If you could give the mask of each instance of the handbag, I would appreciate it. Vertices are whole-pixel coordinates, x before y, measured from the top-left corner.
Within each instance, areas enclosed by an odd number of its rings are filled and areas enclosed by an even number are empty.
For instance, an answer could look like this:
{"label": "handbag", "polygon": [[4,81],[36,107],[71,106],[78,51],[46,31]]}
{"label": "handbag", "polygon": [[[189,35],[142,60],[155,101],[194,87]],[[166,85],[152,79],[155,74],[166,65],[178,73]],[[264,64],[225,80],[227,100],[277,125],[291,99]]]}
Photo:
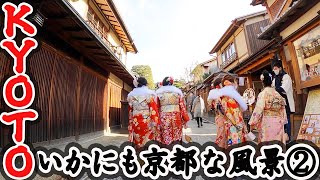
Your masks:
{"label": "handbag", "polygon": [[188,143],[191,142],[192,142],[192,138],[188,135],[187,136],[187,132],[185,130],[184,132],[184,138]]}
{"label": "handbag", "polygon": [[246,140],[249,141],[254,141],[256,138],[256,136],[251,132],[248,133],[244,136],[246,136]]}
{"label": "handbag", "polygon": [[192,138],[186,134],[183,136],[185,136],[185,140],[189,143],[190,142],[192,142]]}
{"label": "handbag", "polygon": [[287,133],[285,133],[284,132],[283,137],[286,142],[289,141],[289,137]]}

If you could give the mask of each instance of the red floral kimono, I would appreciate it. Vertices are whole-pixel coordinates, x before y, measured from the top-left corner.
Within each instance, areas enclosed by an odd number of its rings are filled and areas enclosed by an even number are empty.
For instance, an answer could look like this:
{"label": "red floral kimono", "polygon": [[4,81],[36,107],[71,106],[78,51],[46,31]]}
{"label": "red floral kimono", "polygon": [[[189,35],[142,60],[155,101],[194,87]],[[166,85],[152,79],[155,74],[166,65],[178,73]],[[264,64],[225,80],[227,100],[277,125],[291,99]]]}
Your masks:
{"label": "red floral kimono", "polygon": [[221,101],[219,91],[219,89],[213,89],[209,92],[208,99],[208,103],[211,104],[212,109],[216,110],[215,111],[215,124],[217,128],[217,133],[215,143],[216,144],[220,147],[226,149],[227,147],[227,141],[225,129],[225,124],[226,120],[223,114],[221,107]]}
{"label": "red floral kimono", "polygon": [[129,109],[129,124],[128,128],[129,134],[129,141],[132,142],[139,148],[143,147],[148,141],[154,140],[159,141],[159,116],[155,99],[156,97],[155,93],[146,87],[139,87],[141,88],[136,88],[128,95]]}
{"label": "red floral kimono", "polygon": [[227,146],[229,146],[241,143],[246,141],[247,128],[243,118],[243,113],[241,112],[247,110],[247,106],[246,104],[240,95],[234,88],[233,86],[227,86],[219,90],[221,94],[221,104],[222,108],[221,108],[225,118],[225,135],[227,142]]}
{"label": "red floral kimono", "polygon": [[182,129],[185,124],[189,121],[189,117],[186,108],[181,90],[173,86],[163,86],[157,90],[158,102],[159,109],[160,113],[160,121],[161,143],[165,145],[169,145],[174,142],[182,140]]}
{"label": "red floral kimono", "polygon": [[225,110],[225,114],[227,118],[227,120],[225,124],[225,131],[227,139],[227,145],[230,146],[232,145],[241,143],[246,141],[245,135],[247,134],[247,128],[245,123],[244,122],[242,113],[240,110],[239,106],[235,100],[229,97],[225,96],[223,96],[221,102],[222,100],[222,105]]}

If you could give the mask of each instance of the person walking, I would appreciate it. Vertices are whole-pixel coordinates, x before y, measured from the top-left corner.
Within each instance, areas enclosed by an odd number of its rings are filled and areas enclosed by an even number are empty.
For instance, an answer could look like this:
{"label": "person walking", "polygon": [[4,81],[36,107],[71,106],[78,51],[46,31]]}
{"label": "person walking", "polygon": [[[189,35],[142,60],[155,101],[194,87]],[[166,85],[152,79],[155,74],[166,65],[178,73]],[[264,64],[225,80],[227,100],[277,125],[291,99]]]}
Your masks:
{"label": "person walking", "polygon": [[227,142],[227,146],[229,146],[245,142],[246,141],[247,127],[243,119],[243,114],[242,112],[247,110],[247,105],[241,96],[236,89],[237,89],[237,84],[234,77],[230,75],[225,75],[222,80],[221,82],[223,86],[224,87],[219,90],[221,97],[221,108],[224,116],[226,120],[225,125],[225,133]]}
{"label": "person walking", "polygon": [[215,143],[216,144],[221,148],[226,149],[227,147],[227,141],[225,128],[225,124],[227,121],[223,113],[223,111],[221,105],[221,96],[219,90],[221,89],[221,85],[222,77],[218,77],[214,79],[213,84],[213,88],[214,89],[210,90],[208,97],[208,104],[210,104],[215,113],[215,122],[217,129],[217,133]]}
{"label": "person walking", "polygon": [[260,78],[262,80],[264,87],[263,91],[259,94],[256,105],[250,120],[249,124],[253,129],[257,129],[259,131],[258,142],[274,141],[275,140],[280,141],[284,143],[286,142],[286,138],[287,136],[284,131],[284,126],[287,122],[286,111],[286,101],[275,89],[271,87],[272,83],[272,76],[266,71],[264,71]]}
{"label": "person walking", "polygon": [[160,132],[159,125],[160,123],[158,109],[156,102],[156,95],[154,91],[150,90],[147,86],[147,81],[144,77],[140,77],[134,80],[134,84],[136,88],[133,89],[128,95],[127,99],[129,103],[129,123],[128,127],[129,135],[129,141],[134,143],[135,146],[138,150],[144,147],[146,143],[152,140],[159,141],[160,139]]}
{"label": "person walking", "polygon": [[195,120],[196,119],[197,120],[198,128],[200,128],[200,126],[203,126],[203,114],[205,110],[205,106],[204,101],[200,95],[198,91],[197,94],[197,95],[192,104],[194,105],[192,105],[192,109],[191,111],[193,112]]}
{"label": "person walking", "polygon": [[158,104],[160,116],[160,133],[161,133],[160,137],[162,145],[171,145],[177,143],[182,143],[182,129],[187,127],[187,123],[189,120],[188,112],[187,112],[183,97],[182,91],[173,85],[174,82],[172,77],[166,77],[163,81],[163,86],[159,88],[156,92],[158,99]]}
{"label": "person walking", "polygon": [[281,61],[276,61],[273,65],[273,71],[275,74],[275,76],[273,80],[272,87],[274,87],[279,94],[286,100],[286,110],[288,123],[286,124],[285,125],[285,130],[289,137],[289,142],[291,139],[291,123],[290,114],[293,114],[295,111],[295,104],[293,94],[293,89],[292,80],[290,76],[283,70],[282,66]]}
{"label": "person walking", "polygon": [[188,111],[189,111],[191,115],[191,119],[194,119],[194,112],[193,114],[192,110],[194,99],[197,97],[194,95],[195,94],[191,92],[188,97],[188,103],[187,101]]}

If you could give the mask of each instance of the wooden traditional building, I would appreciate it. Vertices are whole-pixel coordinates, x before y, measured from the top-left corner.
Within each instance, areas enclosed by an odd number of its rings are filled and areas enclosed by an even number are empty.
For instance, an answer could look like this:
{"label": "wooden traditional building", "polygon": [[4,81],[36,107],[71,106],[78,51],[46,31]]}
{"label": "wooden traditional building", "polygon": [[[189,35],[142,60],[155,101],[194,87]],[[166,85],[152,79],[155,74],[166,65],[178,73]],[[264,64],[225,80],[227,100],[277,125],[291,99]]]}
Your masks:
{"label": "wooden traditional building", "polygon": [[192,70],[191,74],[193,77],[193,83],[199,84],[200,83],[216,69],[218,65],[217,62],[217,58],[215,57],[212,58],[206,61],[196,65],[196,67]]}
{"label": "wooden traditional building", "polygon": [[285,70],[290,75],[293,80],[296,111],[292,119],[294,119],[292,125],[294,129],[294,136],[297,135],[304,112],[309,89],[310,90],[320,88],[320,17],[320,0],[254,0],[250,3],[253,5],[262,5],[266,7],[271,21],[271,24],[265,27],[258,37],[259,39],[275,41],[272,50],[279,59],[281,59]]}
{"label": "wooden traditional building", "polygon": [[[27,73],[31,76],[36,87],[36,97],[33,107],[39,111],[39,117],[36,123],[27,125],[27,141],[31,143],[55,140],[68,137],[79,139],[79,136],[90,133],[103,133],[111,129],[127,125],[127,108],[126,99],[128,92],[132,90],[132,83],[133,77],[125,66],[127,52],[137,53],[136,47],[115,6],[111,0],[36,0],[27,1],[33,6],[35,14],[32,22],[37,25],[38,33],[36,37],[40,47],[29,58],[28,62],[30,65]],[[12,75],[12,58],[1,50],[0,57],[0,78],[3,84],[8,75]],[[8,127],[1,125],[0,132],[0,144],[2,148],[11,137]],[[1,105],[2,111],[11,111],[2,101]],[[3,22],[3,14],[0,15],[1,22]],[[21,38],[16,39],[20,42]]]}
{"label": "wooden traditional building", "polygon": [[[238,73],[240,78],[245,78],[244,84],[240,84],[239,89],[241,95],[247,87],[252,86],[252,78],[251,73],[255,73],[247,69],[239,73],[245,66],[248,61],[254,60],[267,59],[272,56],[265,54],[260,55],[262,52],[264,47],[271,43],[265,40],[261,40],[257,39],[257,35],[262,31],[261,27],[265,27],[270,23],[269,19],[267,15],[267,11],[259,12],[239,17],[233,20],[231,24],[227,30],[213,48],[210,52],[210,54],[216,53],[218,58],[218,64],[221,70],[232,73]],[[268,67],[268,62],[263,64],[259,64],[259,68],[256,67],[253,71],[258,71],[265,67]],[[256,74],[253,76],[257,78]],[[260,76],[259,72],[256,73]]]}

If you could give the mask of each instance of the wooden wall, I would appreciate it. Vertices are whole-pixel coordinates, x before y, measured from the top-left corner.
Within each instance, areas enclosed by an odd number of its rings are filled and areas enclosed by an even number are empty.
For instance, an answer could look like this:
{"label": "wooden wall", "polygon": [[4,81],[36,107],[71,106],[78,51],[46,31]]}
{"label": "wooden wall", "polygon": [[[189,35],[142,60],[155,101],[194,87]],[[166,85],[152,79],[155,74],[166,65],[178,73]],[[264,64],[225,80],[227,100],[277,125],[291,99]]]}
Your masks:
{"label": "wooden wall", "polygon": [[118,85],[112,81],[111,80],[109,86],[111,87],[109,88],[110,92],[109,102],[110,104],[110,110],[109,116],[110,122],[109,127],[112,128],[119,128],[121,125],[121,121],[120,117],[121,113],[121,109],[122,91],[122,87]]}
{"label": "wooden wall", "polygon": [[249,56],[257,52],[266,45],[269,41],[263,40],[258,39],[257,36],[262,32],[260,28],[262,27],[266,27],[270,22],[269,19],[265,19],[267,20],[260,21],[246,26],[245,31],[247,38],[248,46],[248,50]]}
{"label": "wooden wall", "polygon": [[[10,111],[10,110],[6,105],[3,98],[2,94],[3,90],[4,80],[8,78],[9,72],[10,71],[12,71],[12,67],[10,70],[9,67],[10,65],[13,66],[13,62],[12,64],[9,59],[2,53],[0,53],[0,83],[1,81],[0,88],[1,93],[0,100],[1,98],[0,104],[1,112],[6,111]],[[9,127],[4,125],[1,122],[0,125],[0,148],[4,146],[4,145],[8,143],[8,139],[12,137],[11,136],[9,133],[10,128]],[[11,72],[10,75],[13,75],[13,72]]]}
{"label": "wooden wall", "polygon": [[[107,79],[99,76],[91,70],[81,65],[74,60],[47,45],[42,45],[39,51],[33,54],[28,62],[29,66],[27,74],[31,77],[36,89],[36,97],[32,107],[38,110],[39,114],[38,120],[32,124],[27,122],[27,141],[32,143],[46,141],[79,135],[97,131],[103,131],[106,118],[106,97]],[[3,88],[4,76],[12,73],[12,61],[0,52],[0,76],[2,83],[1,88]],[[8,131],[8,127],[1,126],[0,132],[1,138],[0,145],[3,147],[8,141],[8,137],[12,138]],[[2,101],[1,105],[2,111],[13,111],[6,107]],[[121,97],[121,90],[114,90],[114,93],[120,92]],[[112,105],[117,104],[114,100]]]}

